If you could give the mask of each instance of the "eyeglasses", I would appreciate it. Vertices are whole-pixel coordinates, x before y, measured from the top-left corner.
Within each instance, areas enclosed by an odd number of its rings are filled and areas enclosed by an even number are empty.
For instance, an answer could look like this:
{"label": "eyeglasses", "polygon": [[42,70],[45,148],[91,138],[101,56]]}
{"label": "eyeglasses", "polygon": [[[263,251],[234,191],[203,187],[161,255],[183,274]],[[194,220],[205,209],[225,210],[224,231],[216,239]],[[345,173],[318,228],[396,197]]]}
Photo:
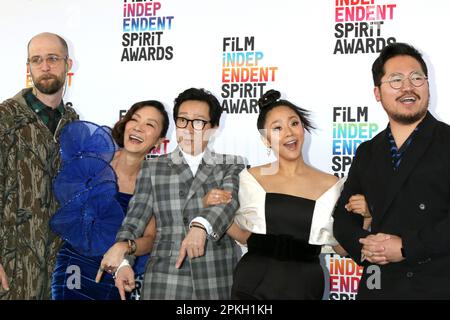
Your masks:
{"label": "eyeglasses", "polygon": [[35,67],[39,67],[45,59],[46,64],[52,67],[56,65],[62,60],[66,60],[67,59],[67,55],[66,57],[61,57],[57,55],[48,55],[48,56],[44,58],[41,56],[34,56],[28,59],[28,63],[32,66]]}
{"label": "eyeglasses", "polygon": [[[403,74],[395,73],[390,76],[388,80],[382,81],[380,82],[383,83],[389,83],[392,88],[396,90],[400,89],[403,85],[403,82],[406,78]],[[411,84],[415,87],[419,87],[423,85],[427,79],[427,78],[424,74],[417,72],[412,72],[407,78],[408,78]]]}
{"label": "eyeglasses", "polygon": [[200,119],[192,119],[194,120],[187,119],[183,117],[177,117],[176,120],[176,127],[179,128],[186,128],[189,122],[191,122],[193,129],[198,130],[203,130],[207,123],[210,123],[210,121],[208,121]]}

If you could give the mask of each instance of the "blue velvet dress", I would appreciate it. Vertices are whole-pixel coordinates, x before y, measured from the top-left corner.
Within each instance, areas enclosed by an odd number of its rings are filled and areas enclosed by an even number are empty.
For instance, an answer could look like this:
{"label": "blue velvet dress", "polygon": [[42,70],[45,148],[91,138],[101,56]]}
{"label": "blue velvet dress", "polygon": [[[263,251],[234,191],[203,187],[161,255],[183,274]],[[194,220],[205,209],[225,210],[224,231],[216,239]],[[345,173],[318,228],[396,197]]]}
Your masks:
{"label": "blue velvet dress", "polygon": [[[104,272],[100,282],[96,284],[95,279],[103,256],[87,257],[76,250],[66,241],[58,253],[51,284],[52,296],[53,300],[119,300],[120,296],[117,288],[115,287],[114,280],[109,273]],[[133,268],[136,275],[136,289],[127,297],[130,299],[138,299],[140,295],[140,290],[143,274],[145,270],[145,265],[148,259],[148,255],[146,256],[138,257]],[[118,192],[115,198],[120,204],[125,214],[132,195]]]}
{"label": "blue velvet dress", "polygon": [[[117,176],[110,164],[118,148],[112,137],[110,128],[86,121],[74,121],[64,127],[60,136],[61,167],[53,182],[53,193],[61,206],[51,218],[49,223],[51,230],[65,241],[57,256],[51,287],[53,299],[58,300],[76,299],[81,300],[100,300],[121,299],[110,273],[104,273],[100,283],[96,283],[95,279],[104,253],[114,244],[116,235],[126,214],[131,195],[118,192]],[[139,282],[139,275],[144,273],[144,268],[148,255],[136,260],[134,269]],[[137,288],[130,298],[138,298],[141,284],[137,283]]]}

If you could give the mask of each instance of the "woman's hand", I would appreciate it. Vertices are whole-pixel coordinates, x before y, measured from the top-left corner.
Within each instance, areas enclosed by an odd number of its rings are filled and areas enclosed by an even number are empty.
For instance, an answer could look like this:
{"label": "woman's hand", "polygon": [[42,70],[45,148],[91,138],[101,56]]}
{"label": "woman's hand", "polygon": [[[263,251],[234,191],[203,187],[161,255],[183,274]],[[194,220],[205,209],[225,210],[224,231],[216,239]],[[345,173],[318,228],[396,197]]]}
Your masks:
{"label": "woman's hand", "polygon": [[117,269],[120,264],[124,258],[128,250],[128,242],[117,242],[105,253],[101,262],[95,281],[98,283],[101,279],[101,277],[104,271],[113,274]]}
{"label": "woman's hand", "polygon": [[346,210],[353,213],[360,214],[364,219],[363,227],[366,231],[370,226],[372,221],[372,216],[369,210],[368,205],[365,199],[364,195],[358,194],[356,194],[350,197],[348,202],[345,206]]}
{"label": "woman's hand", "polygon": [[114,278],[115,280],[115,285],[118,289],[120,296],[122,300],[126,300],[126,297],[125,292],[131,292],[135,287],[135,277],[133,269],[129,265],[125,265],[118,270],[117,271]]}
{"label": "woman's hand", "polygon": [[226,232],[228,236],[235,240],[241,245],[247,245],[247,241],[251,234],[251,232],[240,228],[237,224],[233,222],[231,226],[228,228]]}
{"label": "woman's hand", "polygon": [[212,189],[204,196],[203,201],[203,205],[205,208],[210,206],[229,203],[232,199],[232,195],[230,191],[228,191],[220,189]]}

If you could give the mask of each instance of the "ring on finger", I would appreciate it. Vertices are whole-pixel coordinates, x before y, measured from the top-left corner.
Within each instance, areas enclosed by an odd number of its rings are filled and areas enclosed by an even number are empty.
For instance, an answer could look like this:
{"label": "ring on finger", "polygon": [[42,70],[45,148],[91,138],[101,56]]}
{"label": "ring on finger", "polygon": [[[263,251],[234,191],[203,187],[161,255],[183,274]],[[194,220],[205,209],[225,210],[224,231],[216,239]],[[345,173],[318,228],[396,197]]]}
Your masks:
{"label": "ring on finger", "polygon": [[106,271],[109,273],[113,273],[113,270],[116,269],[112,266],[108,266],[105,268],[105,272]]}

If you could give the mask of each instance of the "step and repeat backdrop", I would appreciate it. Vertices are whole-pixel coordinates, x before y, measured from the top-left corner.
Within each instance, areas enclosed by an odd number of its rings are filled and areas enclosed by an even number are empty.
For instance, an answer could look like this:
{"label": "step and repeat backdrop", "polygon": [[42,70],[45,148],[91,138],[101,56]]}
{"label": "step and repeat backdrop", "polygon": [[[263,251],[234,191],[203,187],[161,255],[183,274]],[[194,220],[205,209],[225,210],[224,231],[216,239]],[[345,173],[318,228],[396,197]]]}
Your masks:
{"label": "step and repeat backdrop", "polygon": [[[0,100],[11,97],[22,88],[32,85],[26,65],[28,40],[35,34],[47,31],[60,34],[68,41],[74,65],[69,72],[64,100],[71,103],[83,119],[111,127],[134,102],[150,99],[161,100],[171,114],[174,99],[180,92],[190,87],[203,87],[215,94],[222,103],[224,113],[214,143],[215,151],[246,156],[252,166],[274,161],[273,156],[268,156],[256,127],[258,113],[257,100],[268,89],[278,89],[284,98],[312,112],[312,118],[317,129],[307,136],[303,152],[306,160],[321,170],[341,177],[346,175],[357,147],[386,127],[387,119],[382,108],[374,99],[371,66],[379,51],[387,44],[394,42],[407,42],[419,48],[428,64],[431,94],[430,109],[438,119],[450,123],[450,68],[447,39],[450,2],[443,0],[276,0],[190,0],[94,0],[2,0],[0,14],[0,39],[2,43],[0,89]],[[355,299],[362,270],[351,260],[325,251],[322,258],[327,280],[325,299]],[[173,121],[168,136],[158,153],[170,152],[176,145]]]}

